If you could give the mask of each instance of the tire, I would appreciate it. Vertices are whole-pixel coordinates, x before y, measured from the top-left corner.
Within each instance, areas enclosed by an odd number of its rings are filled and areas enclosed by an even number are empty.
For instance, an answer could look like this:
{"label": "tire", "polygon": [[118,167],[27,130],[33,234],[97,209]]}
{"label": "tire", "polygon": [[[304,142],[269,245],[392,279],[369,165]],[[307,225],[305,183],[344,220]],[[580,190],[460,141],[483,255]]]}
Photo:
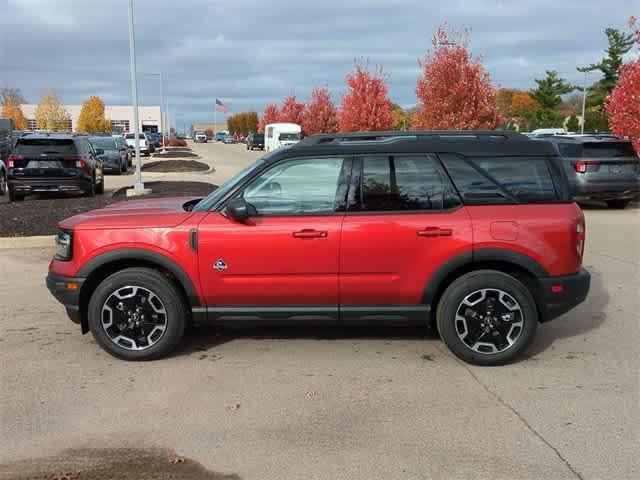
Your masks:
{"label": "tire", "polygon": [[606,201],[606,203],[609,208],[616,209],[623,209],[627,207],[627,205],[632,201],[628,199],[614,199],[616,200],[612,200]]}
{"label": "tire", "polygon": [[4,196],[7,192],[8,188],[6,172],[4,171],[0,171],[0,195]]}
{"label": "tire", "polygon": [[[94,291],[89,302],[88,311],[88,321],[90,329],[97,343],[110,354],[118,358],[131,361],[142,361],[158,359],[167,355],[175,348],[182,338],[185,329],[187,313],[186,306],[175,285],[156,270],[145,268],[129,268],[115,273],[105,279]],[[136,304],[142,309],[141,315],[156,312],[156,323],[148,322],[143,334],[137,337],[139,330],[129,330],[129,314]],[[145,296],[149,299],[155,296],[156,300],[141,300]],[[118,313],[119,303],[123,303],[122,310]],[[132,299],[126,299],[127,295],[133,295]],[[123,323],[114,325],[119,319]],[[134,338],[126,337],[131,334]]]}
{"label": "tire", "polygon": [[105,178],[103,173],[100,183],[95,185],[95,193],[98,194],[103,194],[104,192],[104,186]]}
{"label": "tire", "polygon": [[12,202],[24,201],[25,195],[16,193],[14,189],[10,188],[9,189],[9,200]]}
{"label": "tire", "polygon": [[[441,338],[450,350],[459,358],[468,363],[485,366],[501,365],[509,363],[516,359],[533,341],[538,324],[538,313],[534,298],[526,286],[511,275],[492,270],[478,270],[461,276],[450,284],[443,294],[439,302],[436,315],[437,325]],[[489,326],[486,322],[486,304],[493,302],[493,314],[489,318]]]}
{"label": "tire", "polygon": [[87,190],[85,190],[84,195],[86,197],[94,197],[96,192],[96,187],[95,178],[93,177]]}

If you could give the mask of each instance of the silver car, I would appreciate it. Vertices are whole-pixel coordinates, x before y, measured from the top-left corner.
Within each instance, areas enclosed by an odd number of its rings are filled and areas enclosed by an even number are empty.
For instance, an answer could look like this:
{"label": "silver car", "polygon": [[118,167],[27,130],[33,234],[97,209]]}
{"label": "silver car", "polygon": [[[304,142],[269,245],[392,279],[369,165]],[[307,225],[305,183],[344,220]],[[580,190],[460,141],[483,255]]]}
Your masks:
{"label": "silver car", "polygon": [[618,138],[612,135],[584,134],[586,135],[567,135],[547,137],[542,140],[551,142],[556,146],[569,181],[575,200],[580,201],[590,199],[603,201],[611,208],[624,208],[633,200],[640,197],[640,159],[634,150],[630,141]]}

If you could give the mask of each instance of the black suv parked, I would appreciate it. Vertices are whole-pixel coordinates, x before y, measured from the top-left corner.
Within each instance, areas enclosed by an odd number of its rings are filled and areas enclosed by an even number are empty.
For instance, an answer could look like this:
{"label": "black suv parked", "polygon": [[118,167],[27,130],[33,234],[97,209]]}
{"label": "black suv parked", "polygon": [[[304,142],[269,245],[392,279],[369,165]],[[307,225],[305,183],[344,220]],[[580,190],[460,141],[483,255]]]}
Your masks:
{"label": "black suv parked", "polygon": [[591,199],[603,201],[611,208],[625,208],[632,200],[640,195],[640,160],[634,150],[630,141],[621,139],[611,135],[586,134],[584,135],[564,135],[547,137],[543,140],[553,143],[559,154],[573,194],[576,201]]}
{"label": "black suv parked", "polygon": [[131,162],[130,157],[131,157],[130,150],[126,142],[123,137],[103,136],[89,137],[89,140],[94,149],[103,150],[103,154],[99,155],[103,162],[103,166],[105,173],[112,173],[119,174],[127,172],[129,166]]}
{"label": "black suv parked", "polygon": [[246,141],[247,150],[254,150],[254,148],[259,148],[257,149],[264,150],[264,134],[254,133],[250,133],[247,138]]}
{"label": "black suv parked", "polygon": [[32,193],[55,192],[82,192],[89,197],[104,191],[104,181],[102,161],[98,156],[104,153],[101,149],[95,150],[89,142],[87,136],[61,133],[29,133],[18,138],[13,151],[7,160],[9,194],[12,201],[22,201],[25,195]]}

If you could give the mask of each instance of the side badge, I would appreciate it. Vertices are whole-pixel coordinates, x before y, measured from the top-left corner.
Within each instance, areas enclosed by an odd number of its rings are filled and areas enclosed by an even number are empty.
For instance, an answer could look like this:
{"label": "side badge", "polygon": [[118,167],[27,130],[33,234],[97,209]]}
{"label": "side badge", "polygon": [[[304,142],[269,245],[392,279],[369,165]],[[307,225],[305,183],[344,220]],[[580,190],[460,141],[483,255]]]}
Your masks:
{"label": "side badge", "polygon": [[213,266],[217,271],[221,272],[227,269],[227,264],[221,259],[217,259]]}

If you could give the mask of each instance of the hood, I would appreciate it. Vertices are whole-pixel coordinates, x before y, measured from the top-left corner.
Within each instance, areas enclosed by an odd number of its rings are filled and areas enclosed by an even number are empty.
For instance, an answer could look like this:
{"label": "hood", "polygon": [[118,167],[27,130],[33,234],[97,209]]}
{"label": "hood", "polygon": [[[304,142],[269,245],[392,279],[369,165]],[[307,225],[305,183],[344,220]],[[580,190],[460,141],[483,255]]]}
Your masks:
{"label": "hood", "polygon": [[107,206],[101,209],[84,212],[61,221],[58,226],[65,229],[83,230],[98,229],[141,228],[168,228],[177,226],[191,216],[194,212],[185,211],[182,205],[191,200],[195,200],[201,197],[173,197],[169,198],[121,201]]}

